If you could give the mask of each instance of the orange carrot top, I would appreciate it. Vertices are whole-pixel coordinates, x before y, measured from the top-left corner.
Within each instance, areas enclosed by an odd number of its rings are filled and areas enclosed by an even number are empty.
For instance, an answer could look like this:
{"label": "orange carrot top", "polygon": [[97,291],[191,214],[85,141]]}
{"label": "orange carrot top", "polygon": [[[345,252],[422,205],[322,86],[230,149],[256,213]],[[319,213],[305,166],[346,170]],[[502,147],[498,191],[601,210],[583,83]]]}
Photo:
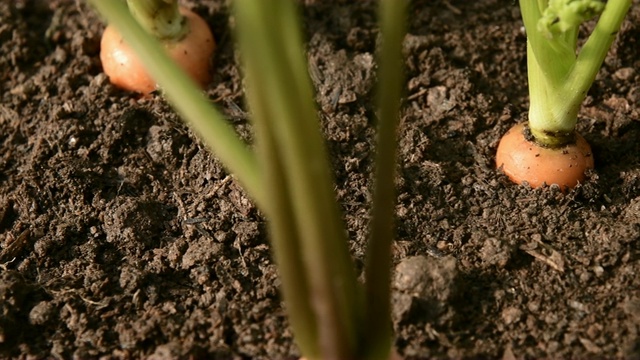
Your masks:
{"label": "orange carrot top", "polygon": [[[211,60],[216,44],[213,36],[207,24],[200,16],[185,8],[178,6],[177,0],[127,0],[130,12],[143,28],[161,42],[168,55],[202,87],[206,86],[211,80]],[[155,80],[150,76],[132,50],[124,41],[121,35],[111,26],[107,26],[102,36],[100,56],[104,71],[114,85],[126,90],[147,94],[157,89]]]}

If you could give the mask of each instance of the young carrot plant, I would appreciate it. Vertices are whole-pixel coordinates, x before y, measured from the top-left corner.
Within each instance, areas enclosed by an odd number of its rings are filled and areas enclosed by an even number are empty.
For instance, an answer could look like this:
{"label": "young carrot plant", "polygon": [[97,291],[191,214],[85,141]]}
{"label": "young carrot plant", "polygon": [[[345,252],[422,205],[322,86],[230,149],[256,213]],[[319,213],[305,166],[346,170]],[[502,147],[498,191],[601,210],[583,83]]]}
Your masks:
{"label": "young carrot plant", "polygon": [[[631,0],[610,0],[606,2],[595,0],[520,0],[520,6],[527,37],[527,60],[530,101],[527,125],[518,125],[507,132],[500,142],[496,156],[497,164],[516,183],[526,182],[533,187],[557,184],[563,189],[573,187],[583,180],[587,169],[593,168],[594,162],[589,144],[575,130],[580,107],[597,74],[631,4]],[[578,37],[580,24],[600,15],[594,29],[578,52]]]}
{"label": "young carrot plant", "polygon": [[371,226],[364,287],[358,283],[348,250],[346,234],[334,195],[332,175],[315,105],[305,57],[299,16],[294,0],[234,0],[233,7],[236,24],[236,36],[243,61],[247,99],[256,136],[255,154],[242,142],[223,118],[203,97],[194,84],[166,55],[164,50],[135,22],[123,4],[117,1],[88,0],[123,36],[140,58],[143,65],[162,88],[165,96],[242,184],[267,217],[274,258],[278,266],[282,284],[281,290],[297,343],[306,359],[387,359],[392,347],[390,311],[390,284],[391,242],[393,235],[394,184],[396,154],[395,139],[403,79],[401,49],[404,32],[405,1],[380,0],[379,14],[383,46],[379,58],[379,82],[377,92],[379,123]]}

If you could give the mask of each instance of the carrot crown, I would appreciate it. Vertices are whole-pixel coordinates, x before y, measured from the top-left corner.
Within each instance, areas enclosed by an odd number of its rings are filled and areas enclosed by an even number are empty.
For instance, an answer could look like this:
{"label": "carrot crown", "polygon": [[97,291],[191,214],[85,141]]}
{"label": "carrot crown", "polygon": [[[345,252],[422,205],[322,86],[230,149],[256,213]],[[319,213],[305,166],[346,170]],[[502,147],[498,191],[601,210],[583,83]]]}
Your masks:
{"label": "carrot crown", "polygon": [[178,0],[127,0],[127,4],[132,15],[141,26],[151,35],[160,40],[179,40],[189,31],[184,16],[179,12]]}

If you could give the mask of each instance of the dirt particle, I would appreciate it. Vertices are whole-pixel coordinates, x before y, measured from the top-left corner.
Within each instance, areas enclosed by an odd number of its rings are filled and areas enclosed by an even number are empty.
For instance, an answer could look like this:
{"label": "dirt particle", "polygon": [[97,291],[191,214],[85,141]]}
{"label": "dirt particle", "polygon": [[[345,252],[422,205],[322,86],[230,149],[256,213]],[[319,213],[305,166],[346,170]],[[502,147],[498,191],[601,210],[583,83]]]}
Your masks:
{"label": "dirt particle", "polygon": [[501,313],[501,317],[505,324],[508,325],[518,322],[521,318],[523,313],[522,312],[519,308],[515,307],[509,307],[504,309]]}
{"label": "dirt particle", "polygon": [[432,318],[444,310],[447,306],[448,301],[456,289],[455,280],[458,272],[456,260],[452,257],[434,258],[429,258],[422,256],[414,256],[404,260],[396,266],[393,285],[397,292],[394,296],[394,313],[395,321],[400,321],[413,313],[418,311],[428,318]]}
{"label": "dirt particle", "polygon": [[43,325],[53,319],[55,315],[56,308],[51,302],[47,301],[41,301],[36,305],[32,308],[29,314],[29,320],[31,324],[36,325]]}
{"label": "dirt particle", "polygon": [[640,299],[638,298],[626,298],[622,305],[622,308],[625,313],[630,316],[636,321],[640,322]]}
{"label": "dirt particle", "polygon": [[480,251],[480,256],[483,262],[487,265],[495,265],[501,268],[505,266],[509,261],[511,257],[512,249],[508,244],[501,240],[496,238],[489,238],[485,240],[485,241]]}
{"label": "dirt particle", "polygon": [[222,249],[222,245],[219,243],[213,242],[211,238],[201,237],[198,240],[192,241],[183,256],[181,266],[183,269],[187,269],[197,265],[210,262],[218,256]]}

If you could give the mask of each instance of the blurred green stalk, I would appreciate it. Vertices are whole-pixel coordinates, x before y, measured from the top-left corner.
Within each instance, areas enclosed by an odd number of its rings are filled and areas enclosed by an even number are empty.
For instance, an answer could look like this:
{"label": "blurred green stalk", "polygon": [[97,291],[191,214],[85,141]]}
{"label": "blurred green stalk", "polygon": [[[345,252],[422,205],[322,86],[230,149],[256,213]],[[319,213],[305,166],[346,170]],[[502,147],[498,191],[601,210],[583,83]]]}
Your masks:
{"label": "blurred green stalk", "polygon": [[378,13],[381,33],[382,46],[378,55],[379,68],[378,73],[377,99],[379,124],[377,134],[373,203],[372,207],[369,238],[365,268],[365,291],[366,311],[365,318],[363,352],[369,358],[388,358],[392,339],[390,293],[391,244],[395,234],[395,183],[397,148],[397,131],[404,80],[404,63],[402,53],[402,46],[405,33],[405,19],[407,0],[380,0]]}
{"label": "blurred green stalk", "polygon": [[[348,250],[346,234],[335,198],[333,178],[314,102],[313,90],[308,74],[296,5],[292,0],[235,0],[234,7],[237,25],[237,36],[245,66],[247,97],[256,129],[259,152],[266,155],[261,158],[268,188],[276,188],[280,191],[269,191],[266,212],[268,216],[276,261],[280,267],[284,298],[297,341],[303,353],[310,358],[347,359],[356,354],[358,325],[361,317],[358,292],[359,288]],[[290,247],[299,249],[295,258],[281,253],[291,252]]]}

